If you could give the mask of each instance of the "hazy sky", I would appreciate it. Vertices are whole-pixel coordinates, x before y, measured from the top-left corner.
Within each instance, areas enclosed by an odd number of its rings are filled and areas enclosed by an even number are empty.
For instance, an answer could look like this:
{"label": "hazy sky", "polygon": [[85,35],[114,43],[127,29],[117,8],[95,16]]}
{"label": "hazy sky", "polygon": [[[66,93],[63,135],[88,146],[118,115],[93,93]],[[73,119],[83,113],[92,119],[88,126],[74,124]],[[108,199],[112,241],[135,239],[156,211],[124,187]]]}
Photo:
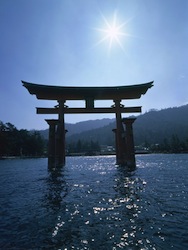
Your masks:
{"label": "hazy sky", "polygon": [[[183,105],[188,102],[188,0],[182,0],[50,0],[0,0],[0,120],[4,122],[11,122],[19,129],[40,129],[47,128],[45,118],[56,118],[56,116],[36,114],[35,107],[52,107],[58,103],[51,101],[37,100],[35,96],[30,95],[22,85],[21,80],[35,83],[64,86],[104,86],[129,85],[143,83],[154,80],[154,85],[140,100],[123,102],[126,106],[141,105],[144,112],[152,108],[159,109]],[[112,119],[113,115],[78,115],[65,115],[66,122],[73,123],[84,120],[108,117]],[[110,46],[110,39],[104,39],[107,29],[107,24],[111,25],[116,15],[116,26],[123,35],[118,35],[117,40],[113,40]],[[71,106],[81,104],[72,102],[67,104]],[[103,105],[113,105],[112,101]],[[103,106],[102,102],[96,104]]]}

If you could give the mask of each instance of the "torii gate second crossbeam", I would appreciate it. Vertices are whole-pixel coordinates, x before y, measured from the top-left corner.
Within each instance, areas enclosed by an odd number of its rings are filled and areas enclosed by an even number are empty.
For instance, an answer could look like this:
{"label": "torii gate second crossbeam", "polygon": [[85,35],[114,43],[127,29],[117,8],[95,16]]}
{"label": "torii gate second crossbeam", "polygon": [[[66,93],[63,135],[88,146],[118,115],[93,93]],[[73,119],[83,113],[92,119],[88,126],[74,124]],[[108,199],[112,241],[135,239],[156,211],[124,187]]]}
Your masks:
{"label": "torii gate second crossbeam", "polygon": [[[132,125],[136,118],[126,118],[122,119],[122,113],[141,113],[141,106],[133,107],[124,107],[121,103],[122,100],[129,99],[138,99],[147,92],[147,90],[153,86],[153,81],[151,82],[136,85],[108,87],[66,87],[47,85],[36,84],[22,81],[24,87],[26,87],[30,94],[34,94],[38,99],[45,100],[57,100],[58,104],[53,108],[37,108],[37,114],[57,114],[59,119],[45,119],[49,125],[49,140],[48,163],[48,167],[55,167],[65,165],[65,136],[66,132],[65,128],[64,115],[67,114],[94,113],[114,113],[116,116],[116,129],[114,129],[116,145],[116,161],[118,165],[126,165],[130,170],[134,170],[136,165],[135,160],[133,133]],[[85,100],[85,108],[70,108],[64,104],[68,100]],[[110,107],[95,107],[95,100],[111,100],[115,103]]]}

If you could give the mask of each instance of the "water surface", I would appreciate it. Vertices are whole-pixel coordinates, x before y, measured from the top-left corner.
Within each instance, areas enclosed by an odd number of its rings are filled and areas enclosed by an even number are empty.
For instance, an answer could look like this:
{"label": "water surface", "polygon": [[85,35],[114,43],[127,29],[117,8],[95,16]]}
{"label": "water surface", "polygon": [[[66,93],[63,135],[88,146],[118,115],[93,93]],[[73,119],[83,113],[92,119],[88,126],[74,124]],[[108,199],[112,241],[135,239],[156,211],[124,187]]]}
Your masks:
{"label": "water surface", "polygon": [[188,249],[188,179],[188,155],[184,154],[178,155],[164,155],[137,155],[137,170],[129,174],[125,169],[115,166],[115,156],[87,157],[68,157],[66,166],[58,171],[48,171],[47,166],[47,159],[17,159],[0,161],[0,202],[1,206],[0,233],[0,249],[108,249],[184,249]]}

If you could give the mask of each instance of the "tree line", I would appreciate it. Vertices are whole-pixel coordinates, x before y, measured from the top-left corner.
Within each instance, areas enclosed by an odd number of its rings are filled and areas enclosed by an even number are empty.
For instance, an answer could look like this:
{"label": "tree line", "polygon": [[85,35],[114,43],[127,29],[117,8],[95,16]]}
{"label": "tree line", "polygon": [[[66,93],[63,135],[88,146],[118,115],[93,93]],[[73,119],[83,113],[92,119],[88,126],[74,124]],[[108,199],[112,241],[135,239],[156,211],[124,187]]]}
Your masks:
{"label": "tree line", "polygon": [[157,153],[188,153],[188,138],[183,139],[185,140],[179,138],[176,134],[174,134],[169,138],[164,138],[162,142],[158,144],[159,143],[153,144],[148,144],[146,141],[144,144],[145,147],[149,149],[150,152]]}
{"label": "tree line", "polygon": [[[4,123],[0,120],[0,157],[8,156],[35,157],[45,156],[47,152],[48,144],[48,140],[44,139],[41,135],[39,131],[29,131],[25,129],[18,130],[13,124],[9,123]],[[66,144],[66,149],[67,155],[74,154],[94,155],[96,152],[100,152],[100,147],[99,143],[92,140],[86,141],[88,140],[79,140],[76,142],[71,142]]]}
{"label": "tree line", "polygon": [[79,139],[78,141],[74,142],[67,143],[66,148],[67,153],[68,155],[75,154],[93,155],[94,155],[100,152],[100,146],[98,142],[99,141],[88,140],[90,141],[85,140],[81,140]]}
{"label": "tree line", "polygon": [[[48,140],[44,139],[41,135],[39,131],[29,131],[25,129],[18,130],[13,124],[9,123],[4,123],[0,121],[0,157],[7,156],[23,156],[37,157],[46,155],[48,144]],[[151,143],[146,141],[140,144],[140,148],[147,148],[149,152],[154,153],[188,153],[188,137],[184,139],[179,138],[177,134],[174,134],[170,137],[164,138],[162,142],[158,143]],[[91,139],[89,140],[83,139],[79,139],[75,141],[70,141],[66,142],[66,151],[67,155],[75,154],[88,155],[94,155],[101,152],[101,146],[98,140],[95,141]]]}
{"label": "tree line", "polygon": [[5,156],[28,156],[35,157],[44,155],[45,149],[46,149],[46,145],[45,140],[41,137],[40,133],[36,131],[32,131],[32,132],[25,129],[18,130],[13,124],[9,123],[4,123],[0,121],[0,157]]}

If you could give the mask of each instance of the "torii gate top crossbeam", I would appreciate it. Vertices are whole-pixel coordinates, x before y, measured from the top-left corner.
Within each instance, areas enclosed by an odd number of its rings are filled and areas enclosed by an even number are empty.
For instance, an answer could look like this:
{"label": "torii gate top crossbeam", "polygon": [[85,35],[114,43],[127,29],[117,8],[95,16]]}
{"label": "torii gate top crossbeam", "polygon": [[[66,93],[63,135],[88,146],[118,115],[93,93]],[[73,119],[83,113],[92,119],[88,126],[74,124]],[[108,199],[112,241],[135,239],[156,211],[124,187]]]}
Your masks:
{"label": "torii gate top crossbeam", "polygon": [[23,81],[22,82],[24,87],[26,87],[30,94],[35,94],[38,99],[53,100],[89,100],[87,99],[96,100],[113,100],[134,99],[138,99],[144,94],[148,91],[147,90],[153,86],[153,81],[147,83],[135,85],[122,86],[106,87],[70,87],[60,86],[44,85],[31,83]]}

